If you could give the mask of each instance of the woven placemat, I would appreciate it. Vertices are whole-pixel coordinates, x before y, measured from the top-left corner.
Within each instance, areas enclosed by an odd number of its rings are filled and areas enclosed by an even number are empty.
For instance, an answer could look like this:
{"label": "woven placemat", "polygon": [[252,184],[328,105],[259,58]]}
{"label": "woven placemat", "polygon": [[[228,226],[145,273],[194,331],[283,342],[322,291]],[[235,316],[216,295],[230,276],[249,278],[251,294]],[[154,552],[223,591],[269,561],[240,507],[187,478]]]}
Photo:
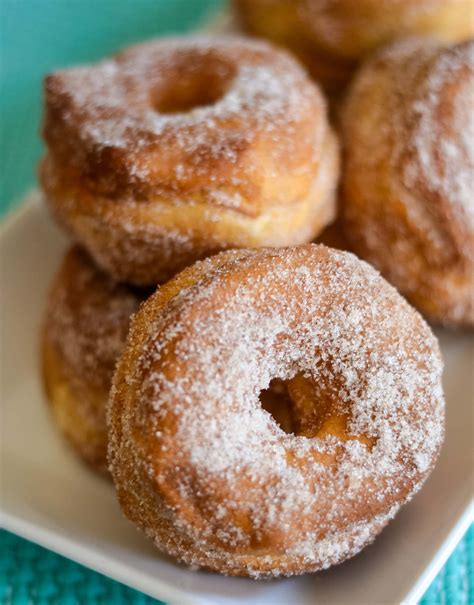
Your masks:
{"label": "woven placemat", "polygon": [[[0,604],[5,605],[66,605],[99,604],[155,605],[161,602],[155,600],[34,544],[5,531],[0,531]],[[422,600],[422,605],[474,605],[474,527],[471,527],[443,569],[434,581]]]}

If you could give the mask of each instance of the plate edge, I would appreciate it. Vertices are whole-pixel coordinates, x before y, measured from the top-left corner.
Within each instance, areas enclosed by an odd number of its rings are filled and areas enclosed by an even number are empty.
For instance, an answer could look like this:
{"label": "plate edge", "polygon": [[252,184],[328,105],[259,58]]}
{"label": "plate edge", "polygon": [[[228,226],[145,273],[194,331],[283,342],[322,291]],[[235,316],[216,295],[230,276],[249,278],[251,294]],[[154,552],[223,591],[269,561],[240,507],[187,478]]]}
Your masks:
{"label": "plate edge", "polygon": [[428,565],[420,575],[406,596],[401,600],[401,605],[416,605],[424,595],[460,542],[471,525],[474,521],[474,500],[471,500],[463,510],[454,526],[451,529],[442,544],[438,549]]}

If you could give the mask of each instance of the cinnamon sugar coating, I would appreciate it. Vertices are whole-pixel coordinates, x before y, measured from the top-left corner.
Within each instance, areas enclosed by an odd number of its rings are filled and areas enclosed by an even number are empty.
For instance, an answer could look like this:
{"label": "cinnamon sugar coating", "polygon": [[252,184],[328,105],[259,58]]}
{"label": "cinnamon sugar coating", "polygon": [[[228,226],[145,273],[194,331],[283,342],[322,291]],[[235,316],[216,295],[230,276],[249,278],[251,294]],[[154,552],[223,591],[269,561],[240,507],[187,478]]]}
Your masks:
{"label": "cinnamon sugar coating", "polygon": [[342,211],[345,234],[355,252],[373,264],[417,307],[432,321],[457,326],[474,326],[474,131],[473,108],[474,74],[474,41],[446,48],[433,40],[413,39],[397,43],[379,52],[363,67],[353,83],[343,113],[343,129],[346,157],[344,174]]}
{"label": "cinnamon sugar coating", "polygon": [[310,241],[335,217],[335,190],[339,172],[337,141],[328,124],[324,97],[293,58],[265,42],[231,36],[164,39],[133,47],[97,65],[59,71],[46,77],[44,135],[48,150],[40,169],[40,177],[47,201],[56,217],[92,255],[97,264],[117,278],[138,285],[157,284],[197,259],[227,248],[289,245]]}
{"label": "cinnamon sugar coating", "polygon": [[51,287],[46,308],[42,335],[41,358],[44,385],[57,426],[71,444],[78,455],[96,470],[105,473],[107,469],[107,435],[105,417],[105,409],[116,362],[124,347],[131,316],[137,309],[145,294],[120,285],[95,267],[87,255],[78,247],[73,247],[65,256]]}
{"label": "cinnamon sugar coating", "polygon": [[351,77],[358,63],[378,47],[396,39],[414,35],[431,35],[448,42],[456,42],[468,39],[474,35],[474,0],[246,0],[234,0],[236,11],[244,28],[251,33],[268,38],[291,49],[307,67],[314,78],[332,93],[341,90]]}
{"label": "cinnamon sugar coating", "polygon": [[[436,339],[418,313],[370,266],[349,253],[332,250],[321,245],[308,245],[294,248],[228,251],[189,267],[153,294],[134,316],[126,348],[115,373],[108,410],[110,466],[123,512],[164,551],[184,562],[233,575],[249,575],[256,578],[297,574],[326,568],[358,553],[418,490],[434,466],[444,435],[444,403],[441,385],[442,365]],[[260,402],[259,396],[275,382],[285,386],[292,401],[292,433],[285,432]]]}

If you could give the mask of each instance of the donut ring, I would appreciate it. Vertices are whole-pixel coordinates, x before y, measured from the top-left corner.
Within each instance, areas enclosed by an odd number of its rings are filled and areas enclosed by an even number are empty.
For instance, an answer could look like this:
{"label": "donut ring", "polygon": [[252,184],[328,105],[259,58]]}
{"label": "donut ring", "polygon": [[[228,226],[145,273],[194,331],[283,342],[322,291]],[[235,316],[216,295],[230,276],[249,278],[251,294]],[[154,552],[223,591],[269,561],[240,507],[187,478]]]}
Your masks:
{"label": "donut ring", "polygon": [[42,375],[45,389],[56,425],[82,460],[101,473],[107,473],[107,438],[105,410],[116,362],[124,346],[131,316],[137,309],[144,295],[117,283],[96,268],[85,253],[78,247],[73,247],[65,256],[50,290],[44,319],[41,348]]}
{"label": "donut ring", "polygon": [[234,0],[234,4],[244,29],[254,34],[266,37],[291,49],[303,62],[317,81],[322,83],[329,92],[338,92],[350,79],[358,63],[375,49],[396,39],[417,35],[431,35],[447,42],[456,42],[468,39],[474,35],[474,0],[391,0],[385,3],[378,0],[282,0]]}
{"label": "donut ring", "polygon": [[349,93],[342,117],[346,157],[343,185],[342,215],[345,232],[353,250],[374,265],[420,310],[433,322],[457,326],[474,326],[474,207],[472,196],[474,177],[474,122],[472,118],[472,99],[474,87],[474,41],[447,48],[434,41],[412,39],[391,46],[377,53],[358,74]]}
{"label": "donut ring", "polygon": [[323,96],[292,57],[267,43],[236,37],[166,39],[134,47],[96,66],[56,72],[46,78],[44,136],[49,150],[40,168],[40,178],[48,203],[57,218],[91,254],[97,264],[117,279],[138,285],[158,284],[197,259],[228,248],[290,245],[310,241],[334,218],[338,167],[338,144],[328,124]]}
{"label": "donut ring", "polygon": [[[126,516],[149,536],[159,548],[182,561],[228,574],[258,577],[299,574],[328,567],[358,553],[425,481],[439,452],[444,432],[444,404],[441,385],[442,366],[436,339],[418,313],[368,265],[351,254],[311,245],[277,250],[228,251],[191,266],[162,287],[143,304],[132,323],[126,348],[116,369],[109,404],[109,460],[121,507]],[[292,434],[286,433],[259,403],[259,393],[268,389],[273,379],[284,381],[292,401]]]}

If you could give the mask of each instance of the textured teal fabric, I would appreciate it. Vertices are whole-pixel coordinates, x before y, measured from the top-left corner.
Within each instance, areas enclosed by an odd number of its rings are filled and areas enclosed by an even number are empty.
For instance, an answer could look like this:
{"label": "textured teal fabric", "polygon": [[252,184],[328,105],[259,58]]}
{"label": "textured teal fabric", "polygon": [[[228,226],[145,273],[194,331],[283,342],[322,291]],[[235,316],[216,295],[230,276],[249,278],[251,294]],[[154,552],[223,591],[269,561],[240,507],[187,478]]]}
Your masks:
{"label": "textured teal fabric", "polygon": [[[42,149],[38,135],[41,110],[41,79],[47,71],[61,66],[95,60],[133,42],[145,39],[166,32],[182,32],[194,27],[212,11],[223,4],[225,0],[0,0],[0,155],[1,163],[0,214],[10,209],[35,182],[35,165]],[[105,603],[141,605],[156,602],[102,576],[6,532],[0,532],[0,603],[19,605]],[[429,590],[423,602],[431,605],[444,603],[474,605],[474,533],[471,529]]]}

